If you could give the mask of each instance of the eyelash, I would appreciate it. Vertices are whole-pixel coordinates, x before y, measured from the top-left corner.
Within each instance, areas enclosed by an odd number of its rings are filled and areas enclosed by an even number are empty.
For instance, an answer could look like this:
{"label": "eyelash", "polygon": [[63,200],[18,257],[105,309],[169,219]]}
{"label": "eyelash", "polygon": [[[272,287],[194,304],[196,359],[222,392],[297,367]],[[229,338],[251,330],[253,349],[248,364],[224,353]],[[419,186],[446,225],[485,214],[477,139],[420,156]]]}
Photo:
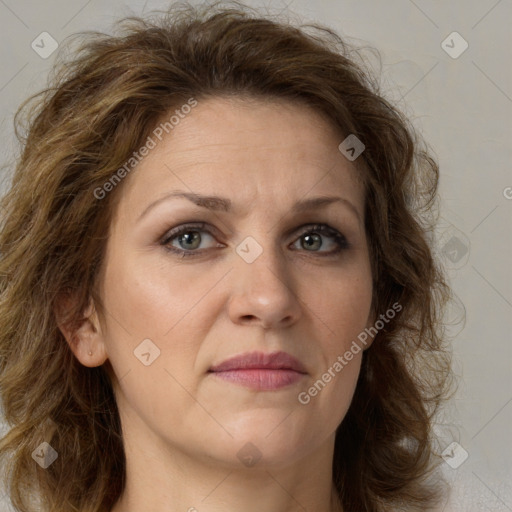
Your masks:
{"label": "eyelash", "polygon": [[[199,250],[188,250],[178,249],[169,245],[170,242],[178,236],[188,232],[195,231],[199,232],[204,231],[213,237],[214,233],[210,229],[205,229],[206,223],[202,223],[188,224],[184,224],[173,229],[165,234],[159,243],[168,251],[179,255],[182,257],[196,257],[205,253],[209,249]],[[344,235],[337,230],[326,224],[314,224],[309,226],[299,235],[299,239],[305,235],[314,233],[326,235],[333,238],[337,246],[336,249],[325,253],[317,251],[305,251],[308,252],[317,253],[323,257],[334,256],[351,247]]]}

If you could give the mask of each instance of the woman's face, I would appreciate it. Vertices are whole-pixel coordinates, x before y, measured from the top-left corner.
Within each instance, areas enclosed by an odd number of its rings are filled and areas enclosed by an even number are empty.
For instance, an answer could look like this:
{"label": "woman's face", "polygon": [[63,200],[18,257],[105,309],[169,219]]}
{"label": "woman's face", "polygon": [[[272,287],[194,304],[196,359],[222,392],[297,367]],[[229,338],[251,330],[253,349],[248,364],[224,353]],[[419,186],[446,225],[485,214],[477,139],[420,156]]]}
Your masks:
{"label": "woman's face", "polygon": [[[354,166],[337,149],[343,138],[327,121],[305,106],[283,102],[216,98],[200,101],[161,141],[152,133],[155,145],[126,179],[112,223],[101,279],[101,294],[106,313],[98,336],[115,373],[115,389],[125,437],[132,446],[140,443],[156,457],[166,450],[222,465],[248,464],[287,465],[333,441],[334,432],[346,414],[354,392],[362,355],[360,350],[339,372],[331,370],[371,321],[372,278],[364,223],[364,191]],[[211,370],[228,359],[258,352],[265,354],[283,352],[300,362],[295,367],[286,357],[273,360],[261,356]],[[330,379],[310,394],[308,390],[331,368]],[[192,201],[175,193],[223,198]],[[321,204],[302,203],[320,197],[340,198]],[[316,224],[329,225],[333,232],[312,227]],[[175,229],[188,223],[180,237]]]}

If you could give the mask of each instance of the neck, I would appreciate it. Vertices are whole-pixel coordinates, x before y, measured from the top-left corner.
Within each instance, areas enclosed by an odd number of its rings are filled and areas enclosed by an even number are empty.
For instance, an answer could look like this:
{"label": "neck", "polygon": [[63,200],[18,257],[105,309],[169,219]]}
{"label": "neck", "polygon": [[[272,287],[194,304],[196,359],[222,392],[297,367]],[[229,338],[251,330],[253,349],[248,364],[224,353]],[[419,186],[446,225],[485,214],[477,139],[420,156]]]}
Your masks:
{"label": "neck", "polygon": [[[246,512],[303,512],[310,509],[319,512],[344,512],[332,483],[332,458],[334,446],[334,434],[320,448],[289,464],[267,463],[259,462],[252,467],[245,467],[241,464],[213,461],[186,453],[176,447],[162,446],[149,434],[144,443],[130,441],[130,432],[125,432],[126,474],[126,485],[123,493],[111,512],[238,512],[242,509]],[[134,439],[143,439],[137,435]]]}

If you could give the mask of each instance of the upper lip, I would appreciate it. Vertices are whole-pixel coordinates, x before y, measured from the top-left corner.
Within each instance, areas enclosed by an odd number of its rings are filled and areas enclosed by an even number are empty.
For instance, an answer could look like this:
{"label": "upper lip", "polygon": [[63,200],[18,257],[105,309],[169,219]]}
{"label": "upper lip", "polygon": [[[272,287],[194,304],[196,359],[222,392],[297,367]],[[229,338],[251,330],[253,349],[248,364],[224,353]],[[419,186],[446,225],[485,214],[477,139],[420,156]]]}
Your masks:
{"label": "upper lip", "polygon": [[307,373],[305,368],[299,360],[284,351],[274,352],[275,353],[250,352],[238,355],[228,359],[210,368],[209,372],[218,372],[234,370],[249,369],[286,369],[293,370],[300,373]]}

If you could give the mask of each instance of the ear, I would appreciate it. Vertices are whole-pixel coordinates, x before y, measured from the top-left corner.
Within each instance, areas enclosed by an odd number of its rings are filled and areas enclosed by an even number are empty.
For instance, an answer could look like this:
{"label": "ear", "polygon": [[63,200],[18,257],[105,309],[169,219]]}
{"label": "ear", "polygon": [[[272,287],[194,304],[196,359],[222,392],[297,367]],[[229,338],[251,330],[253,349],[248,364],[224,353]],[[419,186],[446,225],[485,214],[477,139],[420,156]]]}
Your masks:
{"label": "ear", "polygon": [[376,336],[375,331],[375,323],[377,319],[377,316],[374,310],[373,302],[367,321],[364,333],[366,337],[364,339],[364,346],[363,351],[367,350],[372,345],[374,341]]}
{"label": "ear", "polygon": [[78,324],[72,324],[66,317],[68,312],[75,302],[76,298],[69,295],[61,295],[57,300],[54,308],[54,312],[59,329],[63,335],[75,356],[84,366],[91,367],[96,367],[102,365],[107,359],[107,354],[102,331],[98,315],[93,300],[91,299],[87,308]]}

